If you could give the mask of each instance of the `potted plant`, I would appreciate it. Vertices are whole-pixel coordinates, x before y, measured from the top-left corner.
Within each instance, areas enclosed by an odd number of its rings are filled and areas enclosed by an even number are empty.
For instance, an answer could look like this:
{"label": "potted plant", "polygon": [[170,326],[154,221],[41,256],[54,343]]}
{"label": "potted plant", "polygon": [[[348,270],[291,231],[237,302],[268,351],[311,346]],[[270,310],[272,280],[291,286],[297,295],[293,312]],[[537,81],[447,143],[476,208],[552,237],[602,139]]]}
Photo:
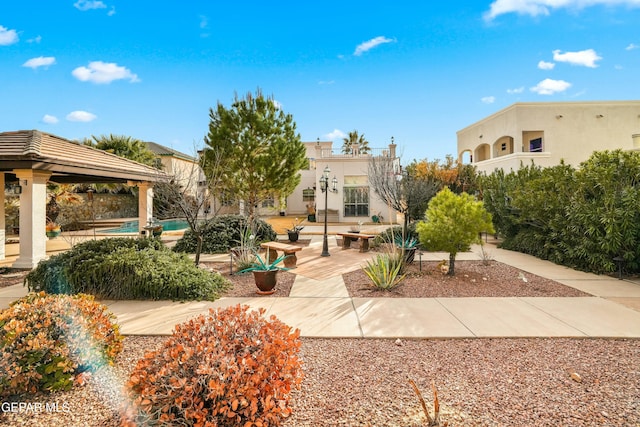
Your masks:
{"label": "potted plant", "polygon": [[395,241],[395,246],[403,252],[405,258],[405,262],[409,264],[413,262],[415,257],[415,253],[417,248],[418,240],[414,237],[408,237],[405,239],[402,238],[402,236],[396,236]]}
{"label": "potted plant", "polygon": [[48,221],[46,225],[46,234],[48,238],[53,239],[59,235],[60,235],[61,231],[60,225],[52,221]]}
{"label": "potted plant", "polygon": [[363,223],[362,221],[358,221],[358,223],[350,226],[350,232],[353,233],[360,233],[361,229],[361,225],[362,227]]}
{"label": "potted plant", "polygon": [[163,232],[163,225],[155,220],[155,218],[151,218],[148,222],[146,227],[145,225],[144,229],[148,232],[147,233],[153,237],[160,237]]}
{"label": "potted plant", "polygon": [[300,220],[296,217],[293,223],[293,227],[290,229],[286,229],[288,236],[290,242],[295,242],[297,241],[299,237],[299,232],[305,227],[300,225],[303,221],[304,220]]}
{"label": "potted plant", "polygon": [[307,209],[307,214],[308,214],[307,218],[309,222],[316,222],[316,212],[315,205],[310,203],[306,205]]}
{"label": "potted plant", "polygon": [[238,273],[252,272],[254,276],[254,280],[258,289],[257,293],[261,295],[267,295],[272,294],[276,291],[275,287],[277,283],[277,273],[282,270],[285,271],[289,269],[285,267],[279,267],[278,264],[288,256],[282,255],[271,262],[268,258],[265,260],[257,253],[253,262],[250,267],[246,268]]}

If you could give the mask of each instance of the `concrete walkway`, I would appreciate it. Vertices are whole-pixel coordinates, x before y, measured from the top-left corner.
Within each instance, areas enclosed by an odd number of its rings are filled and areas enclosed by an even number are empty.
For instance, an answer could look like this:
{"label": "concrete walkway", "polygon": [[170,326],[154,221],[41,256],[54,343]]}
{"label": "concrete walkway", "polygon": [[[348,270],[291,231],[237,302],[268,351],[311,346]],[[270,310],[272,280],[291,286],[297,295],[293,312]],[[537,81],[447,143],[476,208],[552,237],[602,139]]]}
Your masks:
{"label": "concrete walkway", "polygon": [[[223,298],[214,302],[132,301],[104,301],[118,318],[122,333],[134,335],[169,335],[176,324],[214,308],[244,303],[253,308],[265,308],[267,316],[274,315],[287,324],[300,329],[303,337],[391,338],[463,338],[486,337],[615,337],[640,338],[640,284],[576,271],[528,256],[487,245],[491,258],[531,273],[554,280],[589,293],[593,297],[565,298],[350,298],[340,274],[360,268],[376,253],[361,253],[356,250],[343,250],[336,245],[335,237],[329,237],[330,258],[321,257],[322,235],[306,235],[301,238],[312,238],[311,244],[298,253],[298,267],[291,271],[297,275],[289,297]],[[25,287],[18,285],[0,290],[0,305],[5,308],[9,302],[25,294]],[[469,252],[458,255],[459,260],[481,260],[479,246]],[[447,253],[423,253],[422,261],[447,259]],[[208,256],[203,260],[228,261],[228,255]]]}

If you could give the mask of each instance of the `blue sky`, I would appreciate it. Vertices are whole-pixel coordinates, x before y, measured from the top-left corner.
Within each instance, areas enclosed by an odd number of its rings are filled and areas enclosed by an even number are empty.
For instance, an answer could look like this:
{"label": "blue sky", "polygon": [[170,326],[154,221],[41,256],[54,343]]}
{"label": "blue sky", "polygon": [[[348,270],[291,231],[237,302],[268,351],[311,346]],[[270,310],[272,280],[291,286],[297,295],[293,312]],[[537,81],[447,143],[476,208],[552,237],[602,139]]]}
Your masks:
{"label": "blue sky", "polygon": [[276,2],[84,0],[0,1],[0,131],[38,129],[71,139],[112,133],[153,141],[192,155],[201,145],[209,123],[209,109],[219,101],[229,107],[236,93],[243,95],[258,88],[281,104],[284,111],[292,114],[303,141],[334,139],[339,150],[342,136],[355,129],[364,134],[372,147],[385,147],[393,135],[404,160],[441,158],[456,153],[456,131],[516,102],[583,101],[640,99],[640,0],[511,0],[450,2],[436,1],[370,1]]}

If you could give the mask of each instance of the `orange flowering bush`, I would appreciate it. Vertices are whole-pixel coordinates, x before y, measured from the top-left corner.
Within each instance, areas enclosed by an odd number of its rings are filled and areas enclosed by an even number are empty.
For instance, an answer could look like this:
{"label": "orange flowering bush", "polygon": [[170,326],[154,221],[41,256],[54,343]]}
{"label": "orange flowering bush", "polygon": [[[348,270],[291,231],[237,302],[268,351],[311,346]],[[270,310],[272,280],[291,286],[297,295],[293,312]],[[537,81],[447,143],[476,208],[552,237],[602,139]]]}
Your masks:
{"label": "orange flowering bush", "polygon": [[94,301],[92,295],[49,295],[42,292],[30,294],[12,303],[10,307],[0,312],[0,396],[44,391],[69,390],[75,382],[83,382],[83,374],[88,373],[106,364],[112,364],[114,359],[123,350],[122,339],[118,326],[114,324],[115,318],[104,305]]}
{"label": "orange flowering bush", "polygon": [[176,327],[173,334],[160,350],[146,355],[138,363],[131,375],[127,385],[130,401],[124,409],[121,418],[121,426],[151,425],[238,426],[250,427],[277,426],[291,413],[288,396],[293,386],[298,389],[302,380],[301,363],[298,357],[300,345],[299,330],[293,330],[273,316],[268,320],[264,318],[264,309],[249,312],[249,306],[236,306],[215,310]]}

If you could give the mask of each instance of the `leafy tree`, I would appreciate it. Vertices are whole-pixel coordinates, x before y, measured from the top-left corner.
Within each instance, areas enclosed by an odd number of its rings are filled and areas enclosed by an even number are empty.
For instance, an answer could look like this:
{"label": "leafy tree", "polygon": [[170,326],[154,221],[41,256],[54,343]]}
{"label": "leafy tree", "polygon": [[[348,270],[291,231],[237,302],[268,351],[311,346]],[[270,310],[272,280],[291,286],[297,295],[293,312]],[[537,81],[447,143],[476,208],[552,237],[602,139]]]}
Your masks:
{"label": "leafy tree", "polygon": [[109,136],[101,135],[100,137],[92,136],[93,141],[89,140],[87,145],[89,145],[108,152],[149,166],[155,167],[159,166],[155,155],[147,146],[143,141],[127,136],[110,134]]}
{"label": "leafy tree", "polygon": [[465,165],[455,160],[451,155],[447,155],[444,161],[437,159],[430,161],[427,159],[413,161],[406,167],[407,175],[419,186],[435,187],[435,191],[432,191],[428,197],[422,197],[414,205],[410,211],[411,217],[416,218],[422,217],[432,196],[442,189],[447,187],[457,194],[464,192],[470,193],[474,193],[478,191],[478,174],[474,165]]}
{"label": "leafy tree", "polygon": [[357,154],[355,153],[365,154],[369,153],[371,150],[369,143],[365,138],[364,134],[359,135],[357,130],[349,132],[348,136],[343,139],[342,153],[345,154]]}
{"label": "leafy tree", "polygon": [[439,183],[440,189],[447,187],[457,194],[464,192],[471,193],[477,191],[478,187],[477,181],[478,175],[475,166],[471,165],[466,165],[456,160],[450,155],[446,155],[444,160],[437,159],[430,161],[427,158],[419,161],[414,160],[408,167],[413,175],[420,179],[430,180]]}
{"label": "leafy tree", "polygon": [[[260,201],[270,198],[282,199],[291,194],[300,181],[300,171],[306,163],[306,150],[297,131],[292,115],[284,113],[272,97],[265,97],[258,88],[255,95],[249,93],[242,99],[236,95],[230,108],[226,108],[222,103],[218,102],[216,109],[210,109],[210,121],[208,134],[205,138],[206,149],[203,154],[206,164],[216,164],[216,161],[209,161],[210,156],[219,156],[221,172],[217,181],[221,187],[245,201],[249,211],[249,217],[253,219],[255,210]],[[205,168],[205,173],[209,178],[212,174],[210,168]]]}
{"label": "leafy tree", "polygon": [[445,251],[449,253],[449,275],[455,275],[455,258],[458,252],[469,250],[471,243],[481,243],[480,232],[493,232],[493,228],[491,214],[487,212],[482,203],[467,193],[457,195],[447,188],[445,188],[432,198],[425,214],[425,221],[419,222],[416,228],[422,245],[432,251]]}

